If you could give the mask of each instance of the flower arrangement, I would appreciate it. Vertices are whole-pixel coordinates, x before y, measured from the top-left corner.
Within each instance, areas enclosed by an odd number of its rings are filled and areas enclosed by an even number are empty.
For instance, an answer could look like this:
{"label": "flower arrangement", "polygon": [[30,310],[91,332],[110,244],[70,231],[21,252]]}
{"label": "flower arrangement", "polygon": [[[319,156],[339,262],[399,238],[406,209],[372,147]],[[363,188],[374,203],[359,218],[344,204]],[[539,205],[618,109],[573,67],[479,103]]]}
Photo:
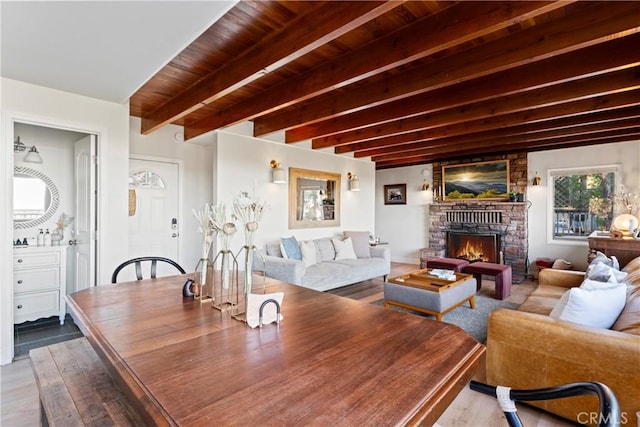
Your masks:
{"label": "flower arrangement", "polygon": [[620,187],[620,191],[615,193],[610,196],[611,203],[613,204],[615,211],[619,214],[629,214],[633,215],[637,217],[640,213],[640,195],[629,192],[625,192],[623,184]]}
{"label": "flower arrangement", "polygon": [[56,223],[56,228],[51,234],[52,244],[56,246],[60,244],[60,242],[64,237],[64,230],[73,223],[74,219],[75,218],[71,216],[64,213],[62,214]]}
{"label": "flower arrangement", "polygon": [[218,230],[213,223],[211,216],[211,207],[209,204],[205,204],[203,210],[192,210],[194,217],[198,223],[198,231],[203,234],[203,241],[201,259],[207,259],[215,236]]}
{"label": "flower arrangement", "polygon": [[261,220],[266,206],[264,202],[254,199],[246,192],[241,192],[238,197],[235,197],[233,209],[233,218],[239,220],[242,224],[245,234],[245,246],[252,247],[253,245],[255,233],[258,229],[260,220]]}

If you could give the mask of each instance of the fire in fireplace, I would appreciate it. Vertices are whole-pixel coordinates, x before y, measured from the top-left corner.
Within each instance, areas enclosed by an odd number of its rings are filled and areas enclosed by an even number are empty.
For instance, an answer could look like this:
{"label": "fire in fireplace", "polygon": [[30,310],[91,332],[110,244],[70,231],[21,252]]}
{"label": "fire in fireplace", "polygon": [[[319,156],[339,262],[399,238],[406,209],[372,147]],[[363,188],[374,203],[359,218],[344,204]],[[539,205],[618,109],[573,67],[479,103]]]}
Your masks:
{"label": "fire in fireplace", "polygon": [[476,262],[480,261],[485,262],[499,263],[499,238],[499,234],[490,233],[449,232],[447,235],[447,257],[464,259],[470,262]]}

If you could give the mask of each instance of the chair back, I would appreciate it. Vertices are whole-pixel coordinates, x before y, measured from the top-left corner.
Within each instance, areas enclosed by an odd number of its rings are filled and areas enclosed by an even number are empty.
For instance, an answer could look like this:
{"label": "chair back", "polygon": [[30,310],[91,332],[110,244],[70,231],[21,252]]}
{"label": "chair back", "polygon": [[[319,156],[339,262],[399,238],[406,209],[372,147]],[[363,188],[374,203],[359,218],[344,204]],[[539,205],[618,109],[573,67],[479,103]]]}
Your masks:
{"label": "chair back", "polygon": [[143,280],[142,269],[142,262],[151,262],[150,271],[150,278],[156,278],[157,263],[161,262],[169,264],[176,268],[181,274],[186,274],[185,270],[173,260],[167,258],[154,256],[148,256],[146,257],[139,257],[128,260],[120,264],[114,271],[111,279],[111,283],[117,283],[117,276],[122,269],[131,264],[135,264],[135,269],[137,280]]}

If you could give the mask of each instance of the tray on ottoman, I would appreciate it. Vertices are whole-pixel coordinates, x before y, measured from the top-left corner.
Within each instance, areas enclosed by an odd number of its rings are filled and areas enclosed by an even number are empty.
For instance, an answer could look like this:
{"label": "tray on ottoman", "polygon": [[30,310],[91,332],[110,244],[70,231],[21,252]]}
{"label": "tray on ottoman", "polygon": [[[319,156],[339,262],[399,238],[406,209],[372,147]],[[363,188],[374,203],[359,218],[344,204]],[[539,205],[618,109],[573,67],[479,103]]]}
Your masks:
{"label": "tray on ottoman", "polygon": [[385,309],[392,305],[434,315],[437,320],[442,320],[442,315],[469,301],[471,308],[475,308],[476,280],[469,274],[454,272],[455,280],[446,280],[429,274],[433,269],[422,269],[410,273],[390,278],[384,285]]}

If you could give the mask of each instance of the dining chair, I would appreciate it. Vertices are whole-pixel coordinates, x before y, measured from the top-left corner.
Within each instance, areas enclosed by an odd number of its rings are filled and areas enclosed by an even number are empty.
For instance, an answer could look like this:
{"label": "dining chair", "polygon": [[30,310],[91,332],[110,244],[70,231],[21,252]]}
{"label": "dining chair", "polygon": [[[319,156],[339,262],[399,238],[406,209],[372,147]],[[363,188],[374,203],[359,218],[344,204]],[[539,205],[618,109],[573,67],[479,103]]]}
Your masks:
{"label": "dining chair", "polygon": [[163,262],[169,264],[176,268],[181,274],[185,274],[185,271],[179,264],[172,260],[167,258],[155,256],[147,256],[145,257],[139,257],[128,260],[120,264],[114,271],[111,279],[111,283],[117,283],[117,276],[122,269],[131,264],[135,264],[135,268],[137,280],[141,280],[144,278],[142,274],[142,262],[151,262],[150,271],[150,278],[156,278],[157,262]]}
{"label": "dining chair", "polygon": [[497,398],[507,422],[510,427],[523,427],[515,406],[515,401],[532,401],[547,400],[585,395],[596,395],[599,400],[599,413],[589,414],[589,423],[594,422],[599,427],[611,427],[620,426],[621,414],[618,401],[611,388],[600,382],[577,382],[554,386],[546,388],[517,390],[507,387],[493,386],[472,380],[469,385],[471,389]]}

